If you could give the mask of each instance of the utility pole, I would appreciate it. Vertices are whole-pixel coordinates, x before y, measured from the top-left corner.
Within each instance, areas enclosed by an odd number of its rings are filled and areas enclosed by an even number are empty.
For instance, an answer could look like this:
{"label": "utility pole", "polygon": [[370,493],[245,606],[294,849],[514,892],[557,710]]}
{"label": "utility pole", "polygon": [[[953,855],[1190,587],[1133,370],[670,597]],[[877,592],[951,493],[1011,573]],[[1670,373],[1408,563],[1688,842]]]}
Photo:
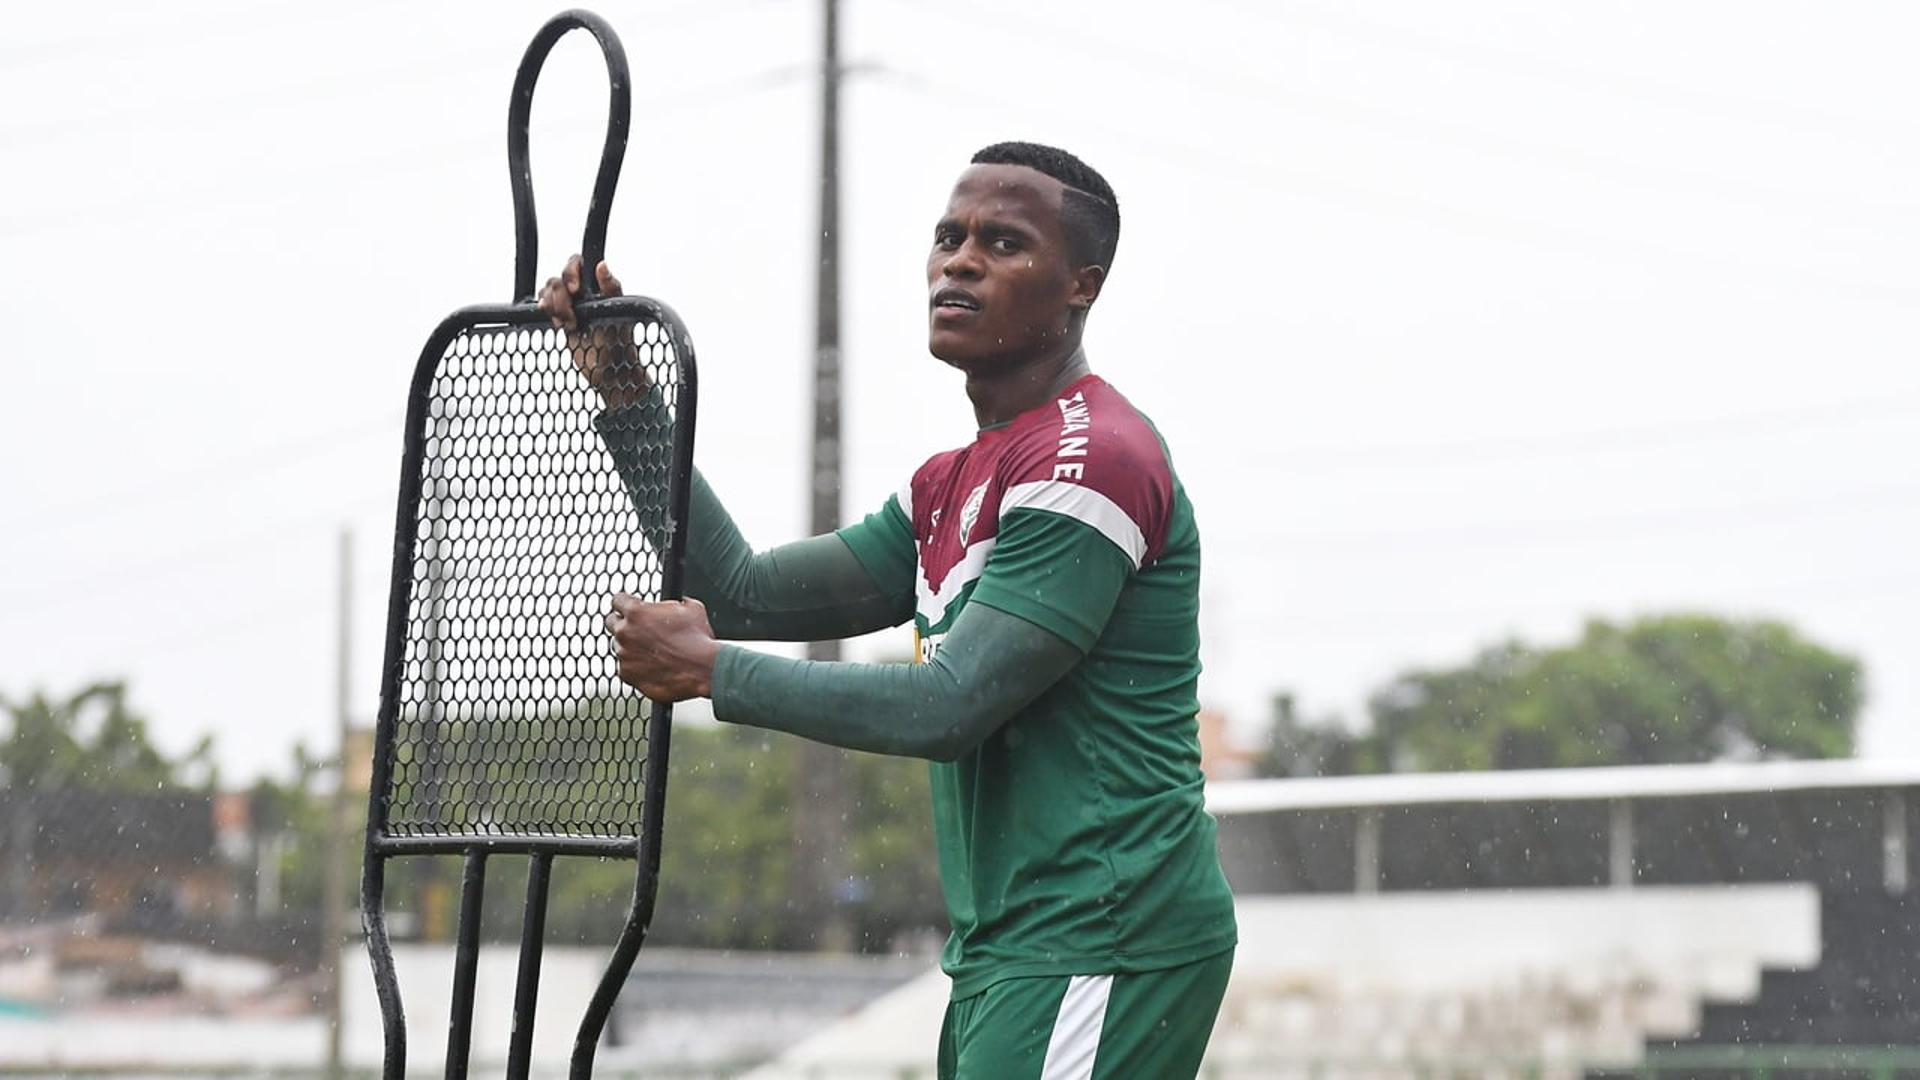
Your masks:
{"label": "utility pole", "polygon": [[[840,84],[843,76],[838,47],[838,0],[823,0],[823,41],[816,324],[811,465],[811,534],[831,532],[841,524],[841,443],[838,136]],[[807,922],[819,929],[818,948],[842,952],[852,946],[851,926],[838,898],[847,876],[846,841],[850,805],[845,754],[836,748],[801,740],[794,794],[795,897]],[[809,643],[807,655],[810,660],[833,661],[842,657],[839,641]]]}
{"label": "utility pole", "polygon": [[327,1025],[325,1074],[328,1080],[339,1080],[343,1075],[343,979],[340,960],[345,936],[341,894],[344,890],[348,792],[350,705],[352,530],[343,528],[339,534],[338,555],[336,670],[336,782],[329,807],[323,896],[321,965],[325,976],[325,1016]]}

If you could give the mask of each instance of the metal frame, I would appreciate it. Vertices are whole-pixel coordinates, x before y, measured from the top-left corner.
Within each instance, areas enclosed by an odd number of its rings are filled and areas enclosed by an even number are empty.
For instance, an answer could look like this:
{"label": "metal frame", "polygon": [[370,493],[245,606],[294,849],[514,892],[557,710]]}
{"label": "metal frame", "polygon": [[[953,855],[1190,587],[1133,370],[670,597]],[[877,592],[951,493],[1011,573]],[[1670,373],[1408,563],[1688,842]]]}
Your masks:
{"label": "metal frame", "polygon": [[[465,856],[445,1075],[453,1080],[467,1076],[473,993],[487,860],[493,855],[526,854],[530,860],[507,1075],[527,1077],[541,961],[549,874],[555,854],[635,859],[636,875],[632,907],[576,1035],[569,1074],[578,1080],[590,1077],[600,1034],[646,934],[656,899],[671,730],[671,705],[655,702],[650,709],[639,836],[618,838],[567,836],[394,837],[386,834],[394,740],[405,647],[430,390],[448,345],[465,330],[545,323],[547,316],[533,304],[538,240],[527,151],[532,92],[545,58],[561,35],[584,28],[598,40],[607,63],[610,85],[608,128],[581,249],[592,297],[592,270],[604,253],[607,222],[626,144],[630,112],[630,87],[624,51],[612,28],[596,15],[575,9],[555,17],[541,28],[523,56],[512,91],[508,136],[516,231],[514,303],[463,307],[442,321],[420,353],[409,394],[362,878],[362,915],[385,1032],[383,1076],[396,1080],[406,1072],[406,1026],[383,908],[386,862],[395,857],[457,853]],[[697,372],[692,342],[680,318],[664,304],[642,296],[589,299],[576,309],[580,320],[637,319],[660,325],[674,351],[679,376],[670,471],[668,545],[662,556],[662,598],[680,597],[697,399]]]}

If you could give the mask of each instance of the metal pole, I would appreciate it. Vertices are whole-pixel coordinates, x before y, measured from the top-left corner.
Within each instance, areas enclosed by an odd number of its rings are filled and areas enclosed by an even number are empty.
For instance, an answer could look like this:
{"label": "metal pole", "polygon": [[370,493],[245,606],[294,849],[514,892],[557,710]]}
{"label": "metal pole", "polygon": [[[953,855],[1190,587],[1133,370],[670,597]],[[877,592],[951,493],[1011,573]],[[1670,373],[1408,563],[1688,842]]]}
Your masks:
{"label": "metal pole", "polygon": [[1612,888],[1633,888],[1635,880],[1635,829],[1633,805],[1629,799],[1613,799],[1609,805],[1609,883]]}
{"label": "metal pole", "polygon": [[552,854],[543,850],[530,855],[526,894],[507,1071],[508,1080],[526,1080],[530,1073],[532,1040],[541,968]]}
{"label": "metal pole", "polygon": [[1885,792],[1883,798],[1883,871],[1885,891],[1891,895],[1903,895],[1908,891],[1909,882],[1908,834],[1905,789],[1893,788]]}
{"label": "metal pole", "polygon": [[343,1074],[343,983],[341,955],[345,935],[341,892],[345,889],[346,832],[351,636],[352,530],[343,528],[339,534],[338,557],[336,669],[336,781],[328,816],[321,938],[327,1024],[325,1074],[330,1080],[338,1080]]}
{"label": "metal pole", "polygon": [[[812,535],[834,531],[841,522],[841,441],[838,136],[841,69],[838,45],[838,0],[824,0],[816,324],[810,486]],[[849,810],[846,756],[839,749],[804,741],[798,750],[795,783],[794,843],[797,873],[795,889],[803,915],[820,932],[815,945],[828,950],[844,950],[852,946],[852,932],[835,898],[846,876],[845,839]],[[815,661],[837,661],[842,655],[839,641],[810,642],[806,656]]]}
{"label": "metal pole", "polygon": [[[838,215],[838,93],[841,74],[838,55],[837,0],[823,0],[824,13],[818,262],[816,285],[816,327],[811,470],[811,523],[814,534],[828,532],[839,526],[841,509],[840,384],[840,325]],[[839,642],[812,642],[808,654],[815,659],[839,659]]]}
{"label": "metal pole", "polygon": [[1355,823],[1355,892],[1359,894],[1373,894],[1380,892],[1381,876],[1381,810],[1374,806],[1357,811]]}
{"label": "metal pole", "polygon": [[468,1074],[473,1009],[487,854],[474,847],[465,854],[456,936],[455,968],[452,987],[445,1074],[446,1080],[465,1080]]}

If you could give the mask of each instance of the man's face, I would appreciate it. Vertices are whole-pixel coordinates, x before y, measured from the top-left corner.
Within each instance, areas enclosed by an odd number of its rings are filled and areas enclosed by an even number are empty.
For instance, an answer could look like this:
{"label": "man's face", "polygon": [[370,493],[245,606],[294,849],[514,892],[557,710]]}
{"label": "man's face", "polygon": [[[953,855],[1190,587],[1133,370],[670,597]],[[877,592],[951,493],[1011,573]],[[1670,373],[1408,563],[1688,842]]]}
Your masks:
{"label": "man's face", "polygon": [[1069,333],[1075,311],[1083,311],[1097,294],[1101,272],[1096,268],[1073,268],[1061,222],[1062,183],[1036,170],[1014,165],[972,165],[963,173],[937,226],[928,262],[930,352],[943,361],[967,371],[1020,364],[1056,348]]}

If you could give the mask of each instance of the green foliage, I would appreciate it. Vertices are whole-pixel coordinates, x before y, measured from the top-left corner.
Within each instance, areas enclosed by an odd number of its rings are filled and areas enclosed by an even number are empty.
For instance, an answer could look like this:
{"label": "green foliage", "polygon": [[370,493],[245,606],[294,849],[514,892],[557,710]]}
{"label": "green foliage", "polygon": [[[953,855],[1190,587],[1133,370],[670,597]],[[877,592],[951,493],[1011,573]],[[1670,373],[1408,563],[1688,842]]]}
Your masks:
{"label": "green foliage", "polygon": [[1292,695],[1283,693],[1274,697],[1268,749],[1258,768],[1263,775],[1301,777],[1374,773],[1384,771],[1384,747],[1379,739],[1370,733],[1352,733],[1334,716],[1310,722],[1299,715]]}
{"label": "green foliage", "polygon": [[[674,730],[658,894],[648,939],[649,945],[753,949],[810,947],[819,929],[806,923],[816,905],[796,902],[791,817],[798,743],[787,737],[739,727],[681,724]],[[847,903],[859,949],[886,950],[901,931],[943,928],[925,765],[921,762],[856,753],[851,758],[850,868],[857,880]],[[547,938],[554,942],[607,943],[616,935],[632,903],[637,869],[632,861],[559,857],[552,866]],[[393,860],[388,875],[389,910],[413,913],[425,924],[450,932],[460,872],[457,858]],[[496,940],[517,940],[527,860],[505,855],[489,862],[485,935]]]}
{"label": "green foliage", "polygon": [[[328,826],[331,809],[331,761],[312,755],[302,743],[295,743],[292,778],[284,782],[265,777],[258,779],[250,791],[254,830],[261,837],[280,837],[277,871],[280,875],[281,907],[288,911],[308,912],[321,910],[325,886]],[[350,808],[351,832],[348,847],[356,849],[364,822],[364,802],[354,799]],[[352,904],[356,895],[341,898],[341,904]],[[357,891],[357,875],[347,875]]]}
{"label": "green foliage", "polygon": [[733,727],[713,728],[686,725],[676,731],[668,793],[657,921],[662,934],[696,946],[773,947],[792,943],[787,918],[792,879],[789,802],[794,785],[796,756],[787,742],[761,732]]}
{"label": "green foliage", "polygon": [[[731,948],[805,947],[817,934],[804,920],[817,905],[795,903],[790,809],[795,788],[796,741],[744,728],[684,724],[675,730],[659,895],[649,940],[657,944]],[[124,682],[95,683],[64,699],[40,691],[20,700],[0,699],[7,726],[0,736],[0,789],[213,790],[212,742],[206,738],[188,754],[171,757],[152,744],[145,720],[131,708]],[[850,769],[849,865],[855,878],[844,901],[863,949],[888,949],[899,931],[943,926],[925,763],[854,753]],[[291,913],[321,909],[336,763],[296,745],[289,779],[259,778],[250,789],[254,831],[276,856],[282,909]],[[607,942],[616,934],[632,903],[636,868],[632,861],[561,858],[554,861],[548,913],[550,941]],[[450,932],[460,876],[459,860],[413,858],[389,863],[388,910],[434,916],[419,922]],[[486,934],[517,941],[526,859],[502,856],[489,861]],[[366,804],[356,795],[347,807],[348,844],[357,865]],[[358,891],[358,871],[346,875],[348,889]],[[583,785],[603,775],[589,769]]]}
{"label": "green foliage", "polygon": [[1463,667],[1405,671],[1370,698],[1371,732],[1351,736],[1327,725],[1301,725],[1287,708],[1277,720],[1273,771],[1283,773],[1460,770],[1699,762],[1728,759],[1841,757],[1852,753],[1855,723],[1864,698],[1861,662],[1806,640],[1781,622],[1682,614],[1644,617],[1622,625],[1591,620],[1576,643],[1542,649],[1513,641],[1483,650]]}
{"label": "green foliage", "polygon": [[39,690],[24,699],[0,698],[0,708],[10,721],[5,740],[0,742],[0,786],[29,790],[73,787],[111,791],[152,791],[173,788],[211,790],[219,780],[212,764],[212,742],[204,738],[191,752],[173,759],[151,743],[145,719],[131,709],[124,681],[103,681],[90,684],[62,700]]}
{"label": "green foliage", "polygon": [[[795,903],[791,803],[796,783],[797,742],[789,738],[744,728],[684,726],[675,732],[658,907],[654,925],[659,940],[676,944],[740,948],[800,948],[813,941],[817,929],[801,922],[808,905]],[[852,815],[848,825],[850,869],[857,881],[847,901],[862,949],[887,949],[896,931],[943,925],[933,844],[925,763],[875,755],[851,754]]]}
{"label": "green foliage", "polygon": [[921,761],[856,753],[852,756],[854,789],[850,867],[868,889],[855,914],[862,946],[869,951],[887,949],[898,932],[916,929],[946,930],[946,918],[933,835],[928,766]]}

